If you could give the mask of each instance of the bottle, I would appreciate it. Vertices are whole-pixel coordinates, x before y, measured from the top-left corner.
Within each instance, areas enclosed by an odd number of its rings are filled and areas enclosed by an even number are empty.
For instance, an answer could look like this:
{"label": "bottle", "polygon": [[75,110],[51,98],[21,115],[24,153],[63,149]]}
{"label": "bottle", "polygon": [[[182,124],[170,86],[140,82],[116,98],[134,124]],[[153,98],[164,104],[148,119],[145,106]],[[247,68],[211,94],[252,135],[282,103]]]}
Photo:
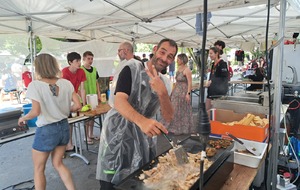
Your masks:
{"label": "bottle", "polygon": [[272,41],[272,45],[275,45],[278,40],[278,38],[277,33],[275,33]]}
{"label": "bottle", "polygon": [[109,99],[110,95],[110,90],[107,90],[106,95],[107,93],[107,99]]}
{"label": "bottle", "polygon": [[101,103],[105,104],[107,100],[106,97],[106,93],[102,93],[101,96]]}
{"label": "bottle", "polygon": [[110,81],[109,84],[109,90],[111,90],[112,86],[112,81]]}
{"label": "bottle", "polygon": [[298,91],[295,91],[294,93],[294,97],[298,97]]}

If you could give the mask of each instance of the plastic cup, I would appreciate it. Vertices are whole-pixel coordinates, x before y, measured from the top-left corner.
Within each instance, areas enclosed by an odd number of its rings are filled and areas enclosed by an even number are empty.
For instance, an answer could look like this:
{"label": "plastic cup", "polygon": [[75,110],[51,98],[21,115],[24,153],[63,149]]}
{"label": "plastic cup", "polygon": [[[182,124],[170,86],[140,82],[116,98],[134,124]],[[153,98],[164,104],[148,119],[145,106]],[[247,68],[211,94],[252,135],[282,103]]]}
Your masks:
{"label": "plastic cup", "polygon": [[76,117],[77,117],[77,112],[72,112],[71,114],[73,118]]}

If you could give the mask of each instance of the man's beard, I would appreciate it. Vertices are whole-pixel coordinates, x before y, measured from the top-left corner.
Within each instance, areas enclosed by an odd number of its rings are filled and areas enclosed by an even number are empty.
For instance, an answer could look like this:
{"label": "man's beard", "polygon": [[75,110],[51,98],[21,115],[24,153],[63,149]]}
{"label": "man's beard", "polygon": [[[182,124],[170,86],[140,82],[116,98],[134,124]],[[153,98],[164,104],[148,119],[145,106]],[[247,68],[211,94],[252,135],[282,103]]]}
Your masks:
{"label": "man's beard", "polygon": [[[161,72],[163,70],[167,68],[168,64],[169,63],[167,63],[161,59],[159,58],[158,58],[154,55],[152,59],[153,61],[153,65],[154,65],[156,70],[158,71],[156,72]],[[164,66],[160,67],[162,66],[157,63],[160,62],[164,64]]]}

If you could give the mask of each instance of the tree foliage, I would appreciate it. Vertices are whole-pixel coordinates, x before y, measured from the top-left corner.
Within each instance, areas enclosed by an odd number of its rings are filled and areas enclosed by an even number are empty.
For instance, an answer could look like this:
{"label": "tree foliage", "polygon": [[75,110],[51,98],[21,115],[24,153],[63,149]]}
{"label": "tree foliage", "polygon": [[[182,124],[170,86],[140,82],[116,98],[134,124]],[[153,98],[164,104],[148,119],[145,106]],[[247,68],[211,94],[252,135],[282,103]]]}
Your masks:
{"label": "tree foliage", "polygon": [[13,55],[19,55],[23,50],[23,49],[19,44],[19,40],[17,40],[12,36],[8,36],[5,38],[0,38],[0,50],[4,50],[12,54]]}
{"label": "tree foliage", "polygon": [[255,48],[252,52],[251,50],[251,53],[253,57],[253,59],[258,59],[260,57],[265,57],[265,52],[264,51],[260,51],[259,48]]}
{"label": "tree foliage", "polygon": [[[11,59],[17,59],[17,58],[25,56],[25,63],[30,61],[31,54],[30,49],[30,37],[29,39],[24,41],[24,36],[17,36],[11,35],[13,36],[8,36],[4,38],[0,38],[0,50],[4,50],[10,54],[11,56],[8,57]],[[40,38],[38,37],[35,38],[36,42],[36,52],[38,53],[40,52],[42,48],[42,44]],[[12,61],[6,60],[5,62],[14,62]]]}
{"label": "tree foliage", "polygon": [[39,37],[37,35],[36,37],[36,52],[39,53],[41,51],[42,47],[42,43]]}
{"label": "tree foliage", "polygon": [[139,44],[135,44],[135,45],[134,49],[135,47],[135,52],[152,52],[152,50],[154,46],[155,45],[151,44],[137,43]]}

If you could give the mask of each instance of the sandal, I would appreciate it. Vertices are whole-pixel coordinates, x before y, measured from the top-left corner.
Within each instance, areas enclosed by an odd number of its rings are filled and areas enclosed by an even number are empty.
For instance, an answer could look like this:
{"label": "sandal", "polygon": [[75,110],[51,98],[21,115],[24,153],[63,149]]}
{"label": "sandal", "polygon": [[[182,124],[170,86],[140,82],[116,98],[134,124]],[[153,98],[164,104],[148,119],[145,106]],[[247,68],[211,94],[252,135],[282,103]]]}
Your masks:
{"label": "sandal", "polygon": [[65,152],[75,152],[75,147],[74,145],[72,149],[66,149]]}
{"label": "sandal", "polygon": [[86,141],[88,145],[93,145],[94,143],[94,141],[90,139],[86,140],[85,138],[84,141],[85,143]]}
{"label": "sandal", "polygon": [[100,137],[94,136],[92,137],[90,137],[90,139],[94,139],[95,141],[99,141],[100,139]]}
{"label": "sandal", "polygon": [[[65,152],[75,152],[76,150],[74,145],[73,148],[74,149],[71,149],[67,150],[66,148]],[[78,152],[79,151],[79,147],[77,147]]]}

